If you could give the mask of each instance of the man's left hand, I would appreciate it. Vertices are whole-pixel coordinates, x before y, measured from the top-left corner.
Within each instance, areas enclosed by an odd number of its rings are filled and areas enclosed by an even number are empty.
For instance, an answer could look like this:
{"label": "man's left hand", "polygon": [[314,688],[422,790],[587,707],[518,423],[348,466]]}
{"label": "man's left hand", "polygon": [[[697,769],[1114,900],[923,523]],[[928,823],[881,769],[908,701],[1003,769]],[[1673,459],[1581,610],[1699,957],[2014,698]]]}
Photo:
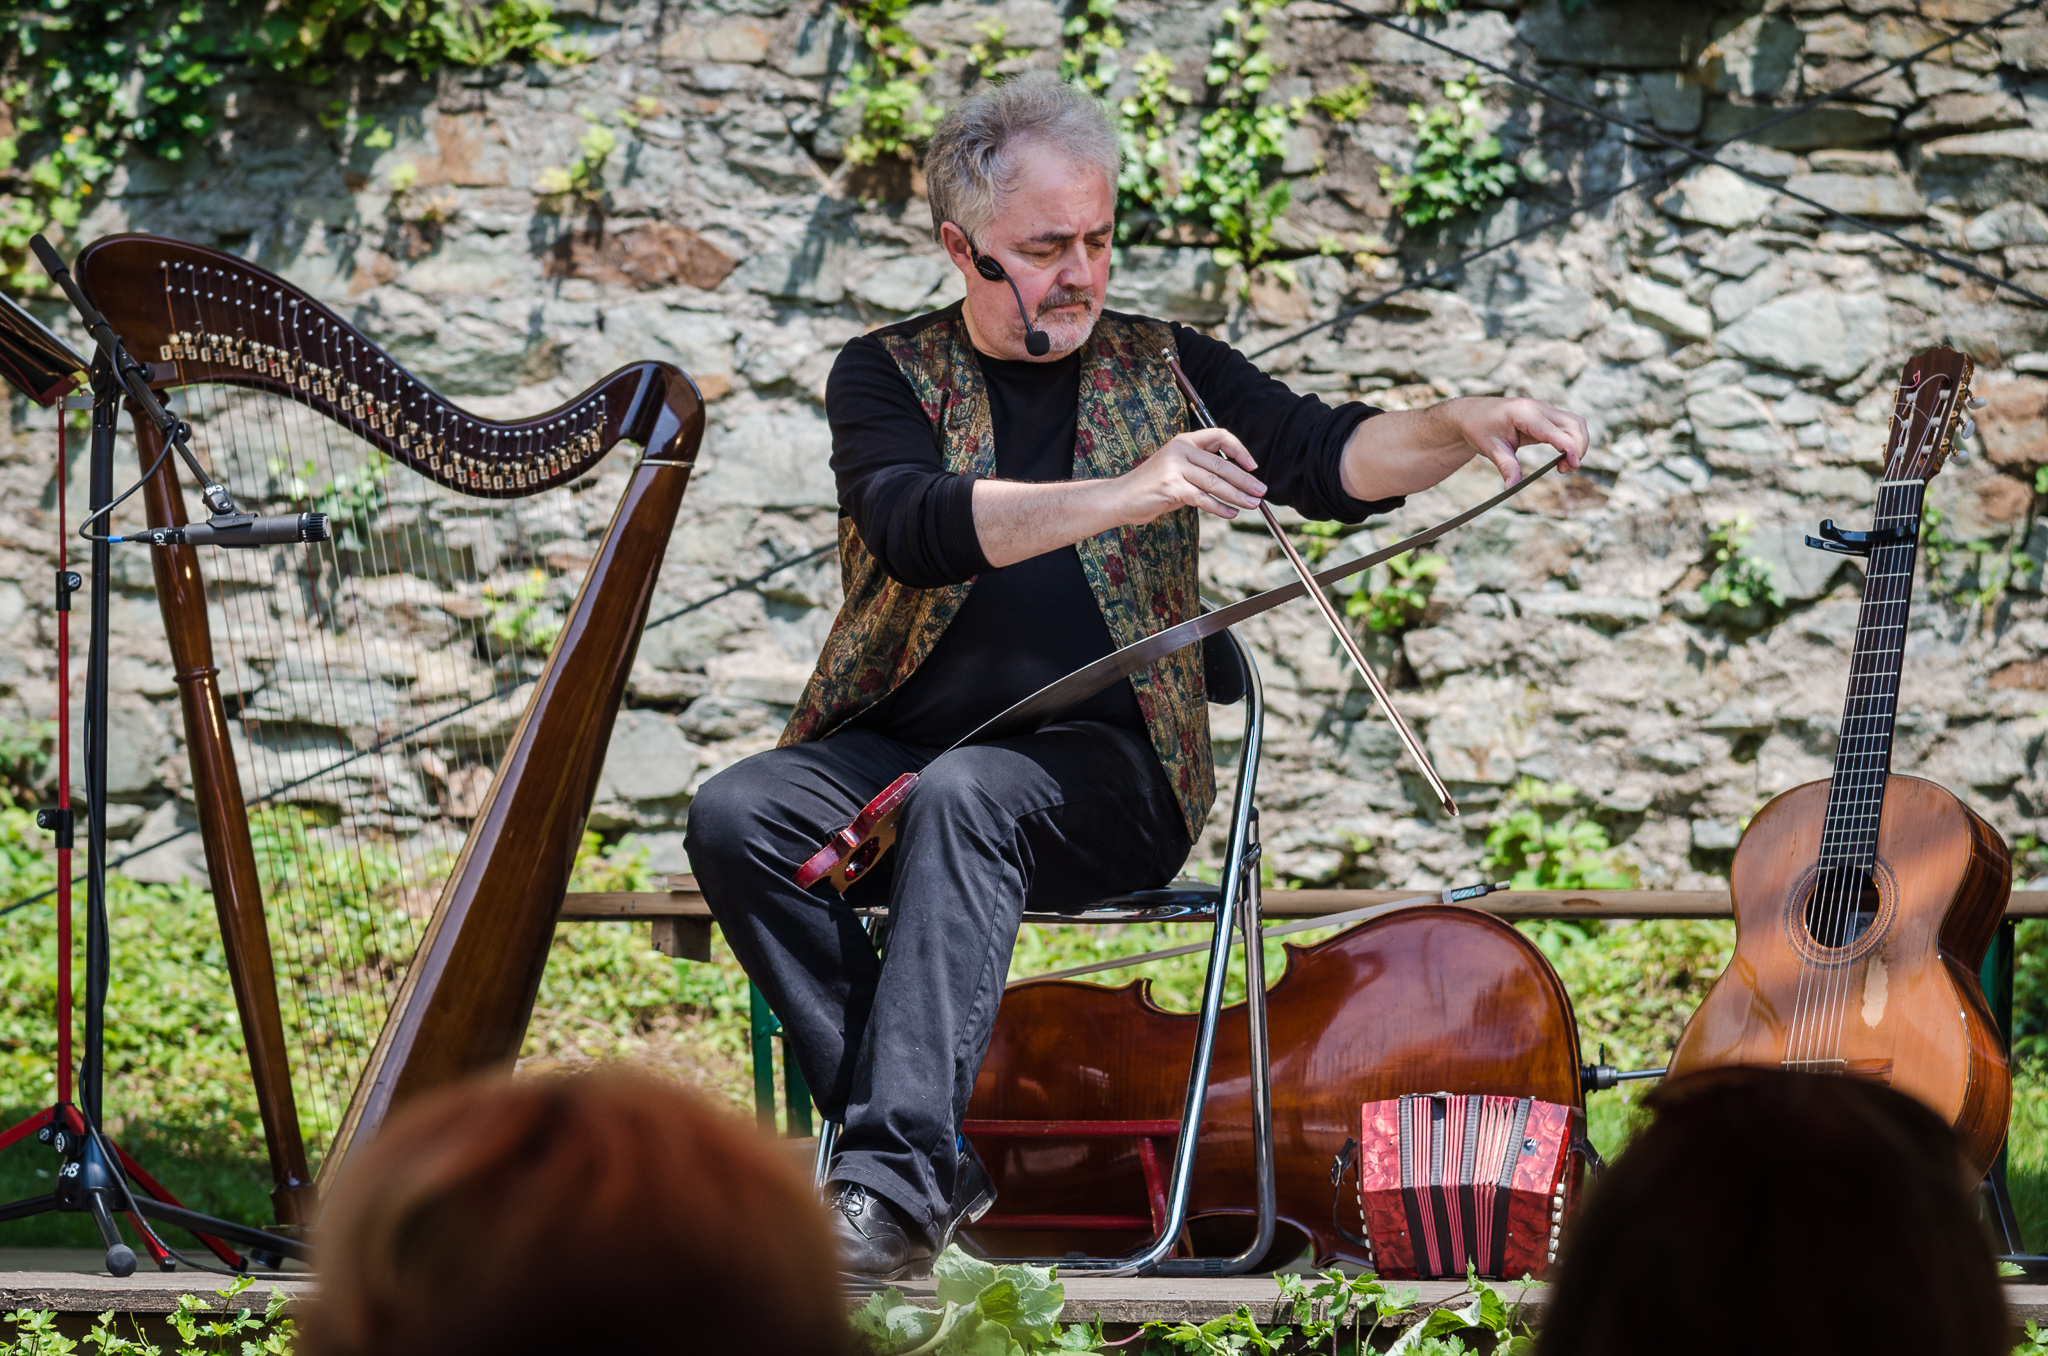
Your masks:
{"label": "man's left hand", "polygon": [[1416,493],[1442,481],[1476,455],[1489,459],[1511,485],[1523,475],[1515,454],[1520,447],[1549,444],[1563,456],[1565,471],[1578,470],[1589,449],[1588,426],[1582,417],[1534,398],[1462,397],[1418,411],[1389,411],[1362,422],[1347,443],[1342,464],[1344,489],[1356,499],[1378,500]]}

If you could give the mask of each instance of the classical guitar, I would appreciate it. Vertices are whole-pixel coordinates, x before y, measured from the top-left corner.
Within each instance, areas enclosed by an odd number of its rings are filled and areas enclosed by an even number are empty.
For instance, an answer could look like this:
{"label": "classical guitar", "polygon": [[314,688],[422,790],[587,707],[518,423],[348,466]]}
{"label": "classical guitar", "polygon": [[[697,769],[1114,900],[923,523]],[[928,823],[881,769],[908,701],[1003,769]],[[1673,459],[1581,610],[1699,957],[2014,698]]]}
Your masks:
{"label": "classical guitar", "polygon": [[1946,461],[1969,394],[1973,363],[1961,352],[1938,346],[1911,358],[1897,393],[1872,530],[1849,533],[1826,521],[1808,546],[1867,557],[1865,583],[1832,777],[1779,794],[1756,815],[1739,844],[1730,877],[1739,937],[1732,961],[1684,1030],[1671,1063],[1672,1075],[1715,1065],[1767,1065],[1875,1079],[1913,1095],[1951,1120],[1975,1169],[1987,1172],[2005,1136],[2012,1092],[2007,1057],[1976,975],[2011,890],[2011,855],[1997,831],[1942,786],[1889,771],[1924,490]]}

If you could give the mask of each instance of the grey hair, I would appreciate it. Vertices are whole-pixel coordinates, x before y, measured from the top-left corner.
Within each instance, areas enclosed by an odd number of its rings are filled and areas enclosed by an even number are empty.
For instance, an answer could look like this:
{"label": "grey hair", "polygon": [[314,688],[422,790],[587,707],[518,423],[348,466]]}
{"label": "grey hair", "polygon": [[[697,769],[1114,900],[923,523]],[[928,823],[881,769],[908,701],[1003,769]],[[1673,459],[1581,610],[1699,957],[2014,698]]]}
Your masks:
{"label": "grey hair", "polygon": [[1101,169],[1114,193],[1121,162],[1118,136],[1103,103],[1045,71],[1034,71],[978,93],[947,112],[933,133],[925,157],[924,169],[934,237],[938,239],[943,222],[952,221],[979,247],[982,235],[1002,206],[1018,169],[1013,147],[1020,141],[1035,140],[1056,147],[1080,163]]}

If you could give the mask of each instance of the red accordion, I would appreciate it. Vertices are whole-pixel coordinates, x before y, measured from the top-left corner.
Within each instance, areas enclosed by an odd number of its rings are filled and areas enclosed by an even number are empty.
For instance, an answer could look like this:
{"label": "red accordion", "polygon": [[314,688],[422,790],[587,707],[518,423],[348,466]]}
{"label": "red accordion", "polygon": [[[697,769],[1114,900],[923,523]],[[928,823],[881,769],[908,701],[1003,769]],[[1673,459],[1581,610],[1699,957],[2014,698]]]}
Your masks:
{"label": "red accordion", "polygon": [[[1465,1277],[1469,1265],[1487,1279],[1540,1278],[1555,1257],[1562,1226],[1583,1173],[1583,1110],[1529,1098],[1438,1093],[1411,1095],[1363,1105],[1357,1149],[1358,1205],[1366,1236],[1343,1233],[1368,1249],[1373,1269],[1382,1277],[1402,1279]],[[1332,1174],[1340,1182],[1354,1146],[1347,1144]]]}

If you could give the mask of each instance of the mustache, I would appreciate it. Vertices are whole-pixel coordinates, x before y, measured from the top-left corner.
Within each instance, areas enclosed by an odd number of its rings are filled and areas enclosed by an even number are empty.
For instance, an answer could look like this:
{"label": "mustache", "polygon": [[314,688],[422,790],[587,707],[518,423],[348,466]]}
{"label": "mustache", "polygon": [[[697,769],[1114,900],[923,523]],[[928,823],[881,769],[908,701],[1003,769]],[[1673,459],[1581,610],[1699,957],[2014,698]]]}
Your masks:
{"label": "mustache", "polygon": [[1071,305],[1081,305],[1093,310],[1094,294],[1090,289],[1054,287],[1042,296],[1037,308],[1037,314],[1043,316],[1052,310]]}

